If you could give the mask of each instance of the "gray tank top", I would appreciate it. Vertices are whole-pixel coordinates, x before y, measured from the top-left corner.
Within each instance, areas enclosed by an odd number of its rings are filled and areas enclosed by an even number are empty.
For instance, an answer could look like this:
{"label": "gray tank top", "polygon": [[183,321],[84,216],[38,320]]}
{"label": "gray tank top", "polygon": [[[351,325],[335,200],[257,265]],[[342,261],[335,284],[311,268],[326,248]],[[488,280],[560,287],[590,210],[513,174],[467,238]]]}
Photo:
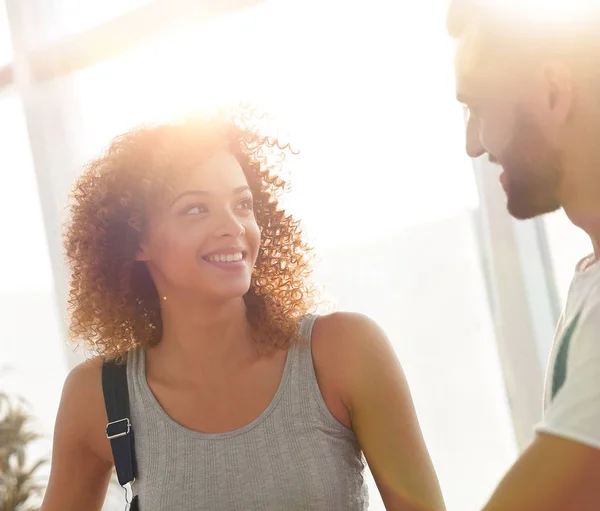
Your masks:
{"label": "gray tank top", "polygon": [[138,470],[134,490],[139,497],[141,511],[220,510],[224,511],[275,510],[319,510],[362,511],[368,508],[368,490],[363,478],[364,463],[362,454],[354,434],[333,417],[322,397],[315,374],[310,343],[311,335],[316,316],[307,316],[302,322],[300,340],[292,344],[289,350],[282,379],[274,398],[266,410],[248,425],[231,432],[210,434],[189,430],[172,420],[161,407],[147,384],[143,349],[133,350],[129,356],[127,369]]}

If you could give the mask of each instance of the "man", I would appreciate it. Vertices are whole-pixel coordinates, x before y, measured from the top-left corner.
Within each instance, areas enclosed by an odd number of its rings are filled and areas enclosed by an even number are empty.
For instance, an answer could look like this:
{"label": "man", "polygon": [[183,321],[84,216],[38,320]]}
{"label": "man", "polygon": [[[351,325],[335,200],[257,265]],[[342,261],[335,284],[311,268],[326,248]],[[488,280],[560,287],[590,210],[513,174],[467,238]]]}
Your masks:
{"label": "man", "polygon": [[[574,15],[552,18],[545,11],[552,2],[541,3],[537,13],[523,10],[513,15],[505,8],[507,2],[484,0],[454,0],[448,15],[448,32],[457,40],[456,71],[458,100],[470,110],[466,138],[467,153],[474,158],[485,154],[504,169],[500,180],[506,193],[508,212],[517,219],[527,219],[563,208],[571,221],[589,234],[596,252],[579,263],[570,290],[566,306],[557,329],[547,377],[543,422],[536,428],[536,437],[502,481],[484,511],[600,511],[600,265],[597,261],[600,255],[600,0],[594,11],[578,17]],[[564,0],[563,6],[575,1]]]}

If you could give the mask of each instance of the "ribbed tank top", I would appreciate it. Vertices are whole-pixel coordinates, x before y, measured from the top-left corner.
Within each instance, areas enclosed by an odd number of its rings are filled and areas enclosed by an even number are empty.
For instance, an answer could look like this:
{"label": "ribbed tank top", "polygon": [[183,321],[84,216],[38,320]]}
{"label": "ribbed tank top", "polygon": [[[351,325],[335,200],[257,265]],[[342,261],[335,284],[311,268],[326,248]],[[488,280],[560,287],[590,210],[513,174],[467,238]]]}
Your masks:
{"label": "ribbed tank top", "polygon": [[198,510],[221,511],[277,510],[362,511],[368,508],[368,490],[363,478],[364,463],[361,451],[353,432],[334,418],[323,399],[315,375],[310,341],[316,316],[310,315],[302,321],[299,340],[292,343],[289,349],[281,382],[272,401],[265,411],[248,425],[230,432],[211,434],[190,430],[177,423],[163,410],[147,384],[144,351],[139,348],[129,353],[127,369],[131,406],[131,416],[135,439],[138,473],[134,488],[139,498],[141,511],[161,511]]}

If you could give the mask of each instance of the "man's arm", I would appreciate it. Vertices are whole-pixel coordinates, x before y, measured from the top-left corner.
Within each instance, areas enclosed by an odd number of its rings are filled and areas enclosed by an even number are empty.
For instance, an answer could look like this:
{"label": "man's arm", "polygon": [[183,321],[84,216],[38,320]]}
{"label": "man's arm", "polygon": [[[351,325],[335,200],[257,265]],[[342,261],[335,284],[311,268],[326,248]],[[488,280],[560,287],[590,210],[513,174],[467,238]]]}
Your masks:
{"label": "man's arm", "polygon": [[592,300],[581,313],[579,322],[573,333],[567,359],[566,379],[546,410],[544,421],[538,426],[536,438],[504,478],[484,511],[600,511],[600,290],[593,290],[590,296]]}
{"label": "man's arm", "polygon": [[548,434],[540,433],[515,464],[502,481],[484,511],[590,511],[600,509],[600,450],[576,441]]}

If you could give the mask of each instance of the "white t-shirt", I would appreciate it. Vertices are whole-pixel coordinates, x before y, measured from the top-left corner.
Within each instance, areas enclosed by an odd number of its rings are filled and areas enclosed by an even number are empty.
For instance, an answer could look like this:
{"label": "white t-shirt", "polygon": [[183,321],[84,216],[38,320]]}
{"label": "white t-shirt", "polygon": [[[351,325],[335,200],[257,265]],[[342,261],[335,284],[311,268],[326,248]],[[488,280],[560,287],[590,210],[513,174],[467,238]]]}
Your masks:
{"label": "white t-shirt", "polygon": [[588,264],[590,259],[586,258],[579,264],[569,290],[567,302],[557,328],[546,378],[543,421],[536,427],[537,431],[573,440],[600,449],[600,263]]}

